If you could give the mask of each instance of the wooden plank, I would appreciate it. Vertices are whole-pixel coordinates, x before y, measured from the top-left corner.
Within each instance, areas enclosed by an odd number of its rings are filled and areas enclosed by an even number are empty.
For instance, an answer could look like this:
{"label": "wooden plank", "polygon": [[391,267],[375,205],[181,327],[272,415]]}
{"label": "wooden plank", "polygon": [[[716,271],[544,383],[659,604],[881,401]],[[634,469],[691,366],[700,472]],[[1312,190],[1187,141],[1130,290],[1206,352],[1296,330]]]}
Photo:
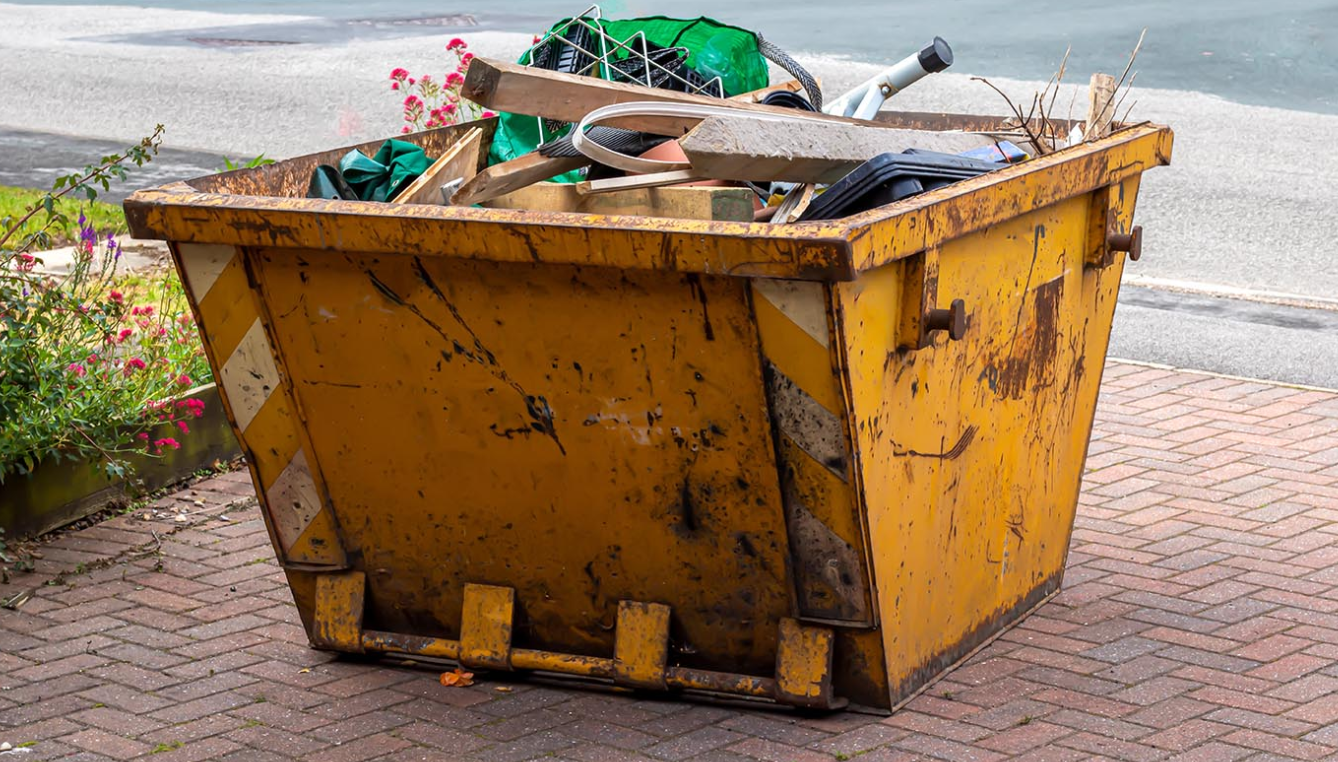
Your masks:
{"label": "wooden plank", "polygon": [[[488,59],[476,58],[471,62],[462,91],[463,96],[487,108],[577,123],[596,108],[619,103],[644,101],[735,108],[743,112],[795,116],[796,110],[731,99],[722,99],[622,83],[614,83],[591,77],[553,72]],[[662,117],[636,116],[609,120],[602,124],[675,137],[682,135],[701,121],[700,117],[683,115]],[[841,123],[880,126],[875,122],[804,112],[810,118]]]}
{"label": "wooden plank", "polygon": [[1109,74],[1096,73],[1091,76],[1089,91],[1089,106],[1084,135],[1086,140],[1094,140],[1108,135],[1114,114],[1114,98],[1116,87],[1116,79]]}
{"label": "wooden plank", "polygon": [[479,164],[482,134],[482,129],[474,128],[449,149],[408,187],[393,200],[394,203],[404,203],[437,204],[441,203],[439,190],[443,184],[462,178],[467,181],[477,173]]}
{"label": "wooden plank", "polygon": [[989,137],[962,132],[934,132],[834,123],[765,121],[743,117],[712,117],[704,121],[678,142],[694,168],[690,170],[700,176],[725,179],[774,180],[821,183],[833,183],[860,164],[880,154],[913,148],[952,153],[993,145],[995,141]]}
{"label": "wooden plank", "polygon": [[617,177],[577,183],[578,192],[585,194],[596,194],[614,191],[651,188],[673,185],[679,185],[703,179],[700,174],[688,169]]}
{"label": "wooden plank", "polygon": [[584,156],[568,157],[545,157],[536,150],[528,154],[503,163],[494,165],[478,173],[455,193],[450,201],[454,205],[466,206],[478,203],[551,178],[557,175],[587,166],[591,161]]}
{"label": "wooden plank", "polygon": [[541,182],[485,202],[489,208],[613,215],[631,215],[685,219],[749,222],[753,220],[755,194],[748,188],[692,186],[635,189],[593,194],[581,194],[574,184]]}

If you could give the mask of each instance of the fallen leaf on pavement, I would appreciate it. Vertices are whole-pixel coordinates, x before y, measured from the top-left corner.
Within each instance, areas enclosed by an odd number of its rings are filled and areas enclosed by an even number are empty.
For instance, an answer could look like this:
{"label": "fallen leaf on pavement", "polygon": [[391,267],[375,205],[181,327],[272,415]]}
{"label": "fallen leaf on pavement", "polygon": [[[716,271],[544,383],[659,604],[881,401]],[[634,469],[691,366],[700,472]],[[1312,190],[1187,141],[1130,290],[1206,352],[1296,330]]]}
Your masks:
{"label": "fallen leaf on pavement", "polygon": [[466,672],[457,667],[456,669],[451,672],[442,673],[440,677],[440,682],[443,686],[450,687],[467,687],[473,685],[473,680],[474,674],[470,672]]}
{"label": "fallen leaf on pavement", "polygon": [[304,668],[299,670],[299,674],[306,674],[311,672],[311,668]]}
{"label": "fallen leaf on pavement", "polygon": [[513,688],[509,686],[497,686],[493,689],[498,692],[508,693],[513,691]]}

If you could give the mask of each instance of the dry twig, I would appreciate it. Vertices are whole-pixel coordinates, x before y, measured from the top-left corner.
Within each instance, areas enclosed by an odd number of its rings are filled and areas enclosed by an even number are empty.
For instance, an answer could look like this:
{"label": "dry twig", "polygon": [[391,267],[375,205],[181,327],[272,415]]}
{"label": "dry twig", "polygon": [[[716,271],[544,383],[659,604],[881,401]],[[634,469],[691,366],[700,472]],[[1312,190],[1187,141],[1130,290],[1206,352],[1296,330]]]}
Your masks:
{"label": "dry twig", "polygon": [[982,77],[972,77],[972,80],[982,82],[1003,97],[1019,122],[1020,127],[1040,153],[1044,154],[1046,150],[1043,142],[1031,129],[1028,119],[1022,114],[1020,105],[1014,104],[1007,94],[987,79]]}

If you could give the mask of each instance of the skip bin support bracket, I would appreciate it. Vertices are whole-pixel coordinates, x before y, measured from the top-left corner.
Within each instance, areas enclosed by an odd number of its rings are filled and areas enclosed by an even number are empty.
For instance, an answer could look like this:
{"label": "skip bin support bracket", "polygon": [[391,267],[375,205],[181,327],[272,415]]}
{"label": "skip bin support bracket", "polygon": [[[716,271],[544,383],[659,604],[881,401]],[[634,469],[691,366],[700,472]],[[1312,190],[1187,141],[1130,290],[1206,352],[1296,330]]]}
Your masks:
{"label": "skip bin support bracket", "polygon": [[761,677],[668,665],[671,606],[626,600],[619,601],[613,658],[596,657],[513,647],[512,641],[516,591],[508,587],[472,584],[465,585],[460,640],[406,635],[362,629],[366,579],[362,571],[317,574],[315,608],[311,639],[315,647],[351,653],[392,653],[454,660],[467,667],[503,671],[536,671],[605,679],[625,688],[660,690],[694,690],[767,699],[783,704],[821,709],[838,709],[848,702],[832,695],[834,632],[830,628],[804,624],[790,617],[780,620],[774,677]]}
{"label": "skip bin support bracket", "polygon": [[935,245],[903,260],[905,285],[902,290],[903,298],[898,326],[897,347],[906,350],[919,350],[933,345],[933,332],[945,331],[950,341],[960,340],[965,334],[967,323],[967,311],[963,300],[955,299],[945,308],[939,306],[938,290],[939,248]]}

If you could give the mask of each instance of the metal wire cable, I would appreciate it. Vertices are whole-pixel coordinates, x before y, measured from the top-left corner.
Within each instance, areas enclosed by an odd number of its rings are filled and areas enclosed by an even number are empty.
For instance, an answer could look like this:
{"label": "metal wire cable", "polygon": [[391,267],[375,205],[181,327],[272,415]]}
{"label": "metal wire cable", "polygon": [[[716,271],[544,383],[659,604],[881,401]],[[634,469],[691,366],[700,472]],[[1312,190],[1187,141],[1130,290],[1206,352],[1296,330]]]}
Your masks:
{"label": "metal wire cable", "polygon": [[778,46],[764,39],[761,35],[757,35],[758,48],[763,56],[779,66],[801,83],[809,97],[810,102],[817,111],[822,111],[823,102],[821,90],[816,80],[797,62]]}

